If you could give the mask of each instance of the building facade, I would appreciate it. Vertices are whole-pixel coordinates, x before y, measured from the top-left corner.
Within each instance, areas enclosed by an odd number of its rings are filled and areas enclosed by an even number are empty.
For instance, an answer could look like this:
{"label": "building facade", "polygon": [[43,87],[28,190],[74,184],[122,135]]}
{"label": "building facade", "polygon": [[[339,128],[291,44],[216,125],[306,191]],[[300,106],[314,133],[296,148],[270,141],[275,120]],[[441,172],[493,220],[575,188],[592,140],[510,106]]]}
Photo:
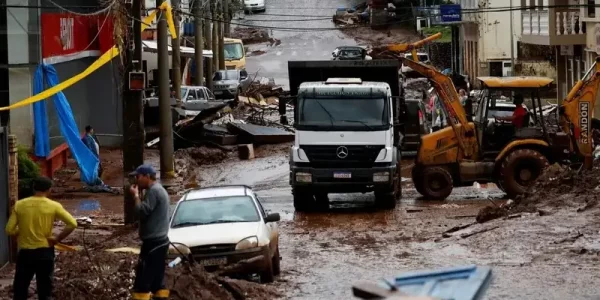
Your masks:
{"label": "building facade", "polygon": [[527,44],[549,46],[554,50],[556,69],[557,99],[562,100],[577,81],[581,79],[590,65],[585,53],[587,32],[590,28],[582,14],[582,10],[579,5],[581,0],[521,0],[520,5],[522,9],[521,18],[521,42]]}
{"label": "building facade", "polygon": [[[38,64],[52,64],[55,68],[61,82],[83,71],[89,66],[105,51],[113,46],[112,29],[112,20],[104,14],[93,16],[82,16],[77,13],[88,13],[101,8],[99,0],[88,1],[76,0],[56,0],[52,1],[68,10],[64,10],[45,0],[0,0],[0,4],[10,6],[0,9],[0,28],[6,28],[6,34],[0,34],[0,61],[2,65],[0,77],[0,91],[9,97],[1,97],[1,106],[16,103],[33,95],[33,82]],[[102,145],[120,145],[122,129],[121,115],[119,61],[117,57],[113,62],[102,67],[91,75],[63,91],[69,102],[80,132],[87,125],[92,125],[97,132]],[[17,136],[19,144],[29,147],[33,146],[34,131],[32,105],[12,110],[6,115],[2,116],[2,121],[8,120],[11,132]],[[56,149],[64,144],[57,117],[52,101],[47,101],[50,139],[51,148]]]}

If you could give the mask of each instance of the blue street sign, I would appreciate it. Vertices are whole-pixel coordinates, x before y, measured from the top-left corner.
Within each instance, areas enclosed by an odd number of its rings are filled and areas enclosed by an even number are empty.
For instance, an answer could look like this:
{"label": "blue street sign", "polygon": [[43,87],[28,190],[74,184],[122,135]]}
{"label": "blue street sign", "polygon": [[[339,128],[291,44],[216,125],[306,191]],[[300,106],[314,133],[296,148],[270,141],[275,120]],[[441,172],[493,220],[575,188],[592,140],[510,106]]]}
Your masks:
{"label": "blue street sign", "polygon": [[461,5],[459,4],[452,4],[448,5],[440,5],[440,9],[441,21],[444,22],[458,22],[462,21],[462,16]]}

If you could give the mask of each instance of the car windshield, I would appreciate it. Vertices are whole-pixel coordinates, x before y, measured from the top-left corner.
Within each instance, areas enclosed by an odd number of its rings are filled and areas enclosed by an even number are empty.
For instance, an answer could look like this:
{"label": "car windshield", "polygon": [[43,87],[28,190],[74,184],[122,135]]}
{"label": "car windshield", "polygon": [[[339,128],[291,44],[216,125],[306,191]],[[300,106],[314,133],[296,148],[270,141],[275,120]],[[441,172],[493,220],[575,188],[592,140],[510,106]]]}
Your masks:
{"label": "car windshield", "polygon": [[187,88],[181,88],[181,97],[185,97],[187,90]]}
{"label": "car windshield", "polygon": [[299,115],[297,127],[318,127],[326,129],[339,128],[344,129],[353,128],[367,130],[373,130],[378,126],[380,131],[384,127],[389,125],[388,115],[386,107],[386,102],[384,98],[364,99],[356,98],[340,99],[322,98],[318,99],[310,98],[299,98]]}
{"label": "car windshield", "polygon": [[189,225],[197,225],[222,223],[243,222],[256,222],[260,220],[258,212],[252,198],[248,196],[230,196],[228,197],[221,197],[192,200],[187,200],[180,203],[173,217],[171,228],[182,227]]}
{"label": "car windshield", "polygon": [[239,72],[236,70],[224,70],[216,72],[215,73],[213,79],[213,81],[232,80],[239,80]]}
{"label": "car windshield", "polygon": [[241,59],[244,55],[244,53],[243,48],[241,43],[232,43],[228,44],[224,44],[224,54],[225,60],[236,60]]}

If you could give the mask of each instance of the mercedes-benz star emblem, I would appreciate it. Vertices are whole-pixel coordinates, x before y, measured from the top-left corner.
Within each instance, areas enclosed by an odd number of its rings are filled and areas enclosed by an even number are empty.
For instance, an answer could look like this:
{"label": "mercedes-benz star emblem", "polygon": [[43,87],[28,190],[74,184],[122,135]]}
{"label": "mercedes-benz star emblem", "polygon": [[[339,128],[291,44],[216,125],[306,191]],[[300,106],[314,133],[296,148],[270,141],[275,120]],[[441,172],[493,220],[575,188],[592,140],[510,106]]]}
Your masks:
{"label": "mercedes-benz star emblem", "polygon": [[348,150],[345,146],[341,146],[337,148],[336,152],[337,156],[341,159],[345,159],[348,155],[349,154]]}

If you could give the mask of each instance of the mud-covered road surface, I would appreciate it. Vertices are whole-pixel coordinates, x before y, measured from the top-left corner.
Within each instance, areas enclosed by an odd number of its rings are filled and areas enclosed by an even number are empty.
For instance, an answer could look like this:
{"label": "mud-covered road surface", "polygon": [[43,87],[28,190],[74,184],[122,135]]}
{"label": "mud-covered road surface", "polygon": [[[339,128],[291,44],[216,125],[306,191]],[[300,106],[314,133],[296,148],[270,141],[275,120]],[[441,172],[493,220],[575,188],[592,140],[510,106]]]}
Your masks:
{"label": "mud-covered road surface", "polygon": [[[351,299],[351,284],[364,280],[376,281],[380,278],[415,270],[474,264],[492,266],[494,279],[487,295],[488,299],[594,299],[600,290],[596,284],[598,280],[598,257],[592,249],[600,249],[599,244],[592,239],[585,242],[585,246],[560,240],[583,230],[598,235],[599,226],[589,227],[598,213],[579,214],[569,211],[561,211],[548,216],[525,214],[506,220],[497,220],[482,224],[475,224],[458,232],[443,234],[453,227],[473,223],[478,211],[485,206],[503,204],[502,193],[494,188],[457,188],[446,202],[434,202],[420,199],[408,178],[404,179],[403,198],[395,210],[382,212],[373,207],[373,194],[330,195],[332,203],[328,210],[315,213],[294,213],[291,190],[288,184],[288,158],[283,148],[269,156],[250,161],[232,161],[201,168],[200,175],[204,180],[203,185],[243,183],[252,186],[258,193],[267,210],[282,214],[280,248],[282,258],[282,275],[275,284],[288,299]],[[411,162],[405,161],[404,166],[410,168]]]}

